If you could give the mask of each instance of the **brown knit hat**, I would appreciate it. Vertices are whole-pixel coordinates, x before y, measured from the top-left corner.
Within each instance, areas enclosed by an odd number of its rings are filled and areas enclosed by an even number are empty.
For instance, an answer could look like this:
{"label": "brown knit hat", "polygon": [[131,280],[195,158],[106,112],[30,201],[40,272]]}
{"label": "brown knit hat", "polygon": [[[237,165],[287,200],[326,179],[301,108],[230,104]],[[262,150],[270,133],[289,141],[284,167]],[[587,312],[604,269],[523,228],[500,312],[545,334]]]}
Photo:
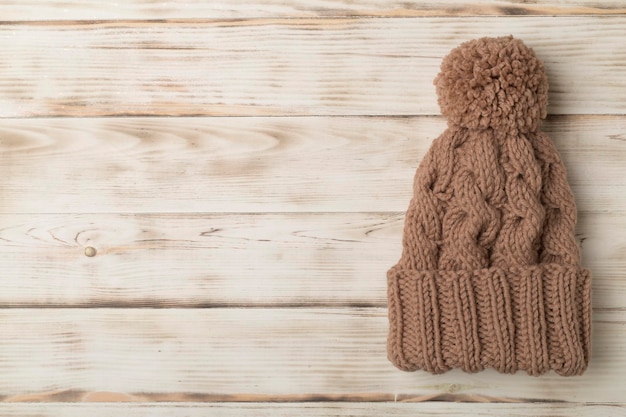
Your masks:
{"label": "brown knit hat", "polygon": [[414,181],[414,193],[406,215],[401,260],[388,271],[389,330],[388,358],[398,368],[409,371],[420,370],[441,374],[453,367],[474,373],[489,367],[508,374],[522,369],[533,375],[540,375],[551,369],[564,376],[581,374],[587,367],[590,351],[591,305],[590,272],[580,265],[579,249],[574,234],[576,207],[561,158],[548,136],[538,130],[539,121],[547,115],[547,80],[542,63],[522,41],[509,37],[476,39],[462,44],[445,57],[435,83],[442,113],[448,120],[448,129],[435,140],[417,170]]}

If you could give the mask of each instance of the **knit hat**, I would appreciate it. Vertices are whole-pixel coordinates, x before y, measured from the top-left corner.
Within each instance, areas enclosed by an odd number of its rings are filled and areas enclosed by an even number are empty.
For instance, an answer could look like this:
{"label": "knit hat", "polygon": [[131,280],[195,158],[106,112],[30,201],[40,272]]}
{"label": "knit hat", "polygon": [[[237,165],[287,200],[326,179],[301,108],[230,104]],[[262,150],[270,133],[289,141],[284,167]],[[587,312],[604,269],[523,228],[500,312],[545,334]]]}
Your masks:
{"label": "knit hat", "polygon": [[507,374],[522,370],[532,375],[540,375],[551,369],[564,376],[581,374],[587,367],[590,352],[591,306],[590,272],[580,265],[579,247],[575,238],[576,208],[562,160],[548,136],[538,130],[539,121],[546,117],[548,85],[542,62],[520,40],[509,37],[483,38],[463,43],[443,59],[440,72],[434,81],[442,114],[449,121],[446,131],[434,141],[418,168],[414,180],[413,197],[406,213],[401,260],[388,271],[389,330],[388,358],[398,368],[408,371],[422,370],[441,374],[453,367],[474,373],[490,367]]}

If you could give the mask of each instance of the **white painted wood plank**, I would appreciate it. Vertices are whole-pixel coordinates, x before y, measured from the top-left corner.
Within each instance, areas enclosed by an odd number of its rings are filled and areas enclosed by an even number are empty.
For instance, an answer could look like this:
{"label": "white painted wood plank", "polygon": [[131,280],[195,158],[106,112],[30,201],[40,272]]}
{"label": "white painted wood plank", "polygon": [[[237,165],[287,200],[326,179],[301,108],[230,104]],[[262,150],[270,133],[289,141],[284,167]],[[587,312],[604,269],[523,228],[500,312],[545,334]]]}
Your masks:
{"label": "white painted wood plank", "polygon": [[74,22],[35,24],[4,24],[0,28],[0,117],[58,116],[146,115],[430,115],[439,113],[432,81],[438,71],[442,57],[461,42],[479,36],[512,34],[525,40],[545,62],[552,87],[550,113],[555,114],[624,114],[626,110],[626,86],[622,69],[626,63],[623,41],[626,36],[626,16],[610,16],[492,18],[486,17],[466,18],[272,19],[159,22],[149,21]]}
{"label": "white painted wood plank", "polygon": [[[385,304],[385,271],[400,257],[403,214],[351,214],[201,215],[14,215],[0,216],[0,269],[4,272],[0,287],[0,304],[4,306],[39,305],[144,306],[172,307],[242,305]],[[91,258],[84,255],[87,246],[96,247],[97,255]]]}
{"label": "white painted wood plank", "polygon": [[138,401],[292,401],[343,399],[349,401],[437,400],[464,401],[542,401],[623,402],[625,390],[622,383],[626,361],[623,341],[626,336],[625,310],[594,313],[593,357],[586,373],[580,377],[564,378],[553,373],[537,378],[522,373],[504,375],[489,371],[469,375],[457,370],[436,377],[424,372],[408,373],[397,370],[386,359],[387,312],[385,308],[333,309],[326,308],[232,309],[0,309],[0,375],[0,393],[6,401]]}
{"label": "white painted wood plank", "polygon": [[[315,214],[185,215],[0,215],[0,271],[4,272],[0,285],[0,306],[99,306],[154,307],[336,305],[386,306],[386,272],[400,257],[404,213],[319,213]],[[593,306],[597,309],[626,308],[626,258],[624,251],[626,247],[626,216],[601,213],[582,213],[578,227],[578,236],[583,242],[583,263],[593,271]],[[87,246],[97,250],[95,257],[85,256]]]}
{"label": "white painted wood plank", "polygon": [[439,402],[405,403],[360,403],[328,402],[316,403],[307,402],[294,404],[268,403],[189,403],[173,404],[169,403],[113,404],[73,403],[69,404],[51,403],[0,403],[0,413],[6,417],[108,417],[115,416],[138,417],[204,417],[208,415],[215,417],[262,417],[293,416],[310,417],[314,416],[343,417],[359,416],[368,417],[387,416],[391,417],[440,416],[458,417],[467,416],[495,416],[538,417],[542,416],[559,417],[613,417],[626,416],[626,404],[529,403],[505,404],[500,403],[478,404]]}
{"label": "white painted wood plank", "polygon": [[[408,207],[415,170],[433,140],[445,130],[445,120],[429,117],[402,118],[305,117],[301,118],[169,118],[7,119],[0,122],[0,213],[158,212],[219,212],[404,211]],[[545,126],[563,157],[580,211],[624,212],[626,189],[626,117],[604,116],[551,117]]]}
{"label": "white painted wood plank", "polygon": [[163,19],[190,18],[255,18],[266,17],[397,16],[500,15],[548,14],[552,15],[591,14],[611,14],[626,13],[626,1],[602,1],[572,0],[567,2],[551,0],[535,0],[531,4],[514,0],[504,1],[472,1],[446,0],[411,2],[376,0],[359,0],[355,1],[341,0],[257,0],[253,1],[237,0],[224,0],[207,2],[198,0],[176,0],[170,1],[130,0],[112,3],[95,0],[76,0],[64,1],[61,5],[56,2],[44,2],[33,0],[24,0],[17,2],[4,0],[0,2],[0,14],[3,20],[10,21],[45,20]]}

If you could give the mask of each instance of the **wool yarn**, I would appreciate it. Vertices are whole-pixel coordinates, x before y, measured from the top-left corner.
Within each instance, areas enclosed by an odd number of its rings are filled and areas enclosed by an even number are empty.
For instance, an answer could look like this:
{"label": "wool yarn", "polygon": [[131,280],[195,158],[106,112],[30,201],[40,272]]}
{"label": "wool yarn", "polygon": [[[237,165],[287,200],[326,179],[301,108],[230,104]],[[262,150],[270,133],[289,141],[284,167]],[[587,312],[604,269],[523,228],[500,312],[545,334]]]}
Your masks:
{"label": "wool yarn", "polygon": [[504,374],[524,370],[529,374],[539,375],[551,370],[563,376],[580,375],[589,363],[591,326],[591,276],[589,270],[581,266],[578,244],[574,234],[577,212],[564,165],[550,138],[539,130],[540,120],[546,117],[548,84],[543,64],[521,40],[508,36],[472,40],[459,45],[443,59],[440,72],[434,81],[442,114],[448,121],[448,127],[433,143],[417,169],[414,180],[413,195],[406,214],[401,259],[387,273],[389,314],[388,358],[398,368],[408,371],[423,370],[436,374],[456,368],[472,373],[491,367]]}

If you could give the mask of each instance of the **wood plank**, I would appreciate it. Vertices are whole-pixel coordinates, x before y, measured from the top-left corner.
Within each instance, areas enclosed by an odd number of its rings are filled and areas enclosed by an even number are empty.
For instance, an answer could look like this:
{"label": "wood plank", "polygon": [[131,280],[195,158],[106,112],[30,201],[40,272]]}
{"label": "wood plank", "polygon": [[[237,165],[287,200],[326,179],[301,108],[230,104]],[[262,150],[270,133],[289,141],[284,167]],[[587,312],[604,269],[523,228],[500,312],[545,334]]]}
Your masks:
{"label": "wood plank", "polygon": [[430,115],[439,113],[432,81],[438,71],[442,57],[461,42],[478,36],[512,34],[524,39],[545,62],[552,86],[550,114],[626,114],[626,86],[621,75],[626,59],[623,41],[626,36],[626,16],[609,16],[490,18],[391,18],[257,19],[249,20],[62,22],[55,24],[0,24],[0,117],[159,115]]}
{"label": "wood plank", "polygon": [[293,416],[310,417],[314,416],[341,417],[355,416],[372,417],[387,416],[391,417],[438,416],[462,417],[466,416],[567,417],[611,417],[626,416],[626,404],[551,403],[481,404],[438,402],[406,403],[355,403],[329,402],[315,403],[308,402],[297,404],[265,403],[183,403],[173,404],[169,403],[113,404],[73,403],[69,404],[51,403],[0,403],[0,413],[6,417],[82,417],[86,416],[97,417],[123,416],[130,417],[201,417],[209,415],[213,417],[260,417]]}
{"label": "wood plank", "polygon": [[[6,119],[0,125],[0,213],[162,212],[219,212],[404,211],[408,207],[415,170],[434,138],[445,130],[445,120],[431,117],[400,118],[305,117],[301,118],[114,118],[78,119]],[[563,156],[580,211],[600,211],[621,212],[625,210],[626,178],[626,117],[606,116],[550,117],[545,127]]]}
{"label": "wood plank", "polygon": [[[0,307],[159,307],[283,306],[386,306],[386,272],[400,257],[404,213],[318,213],[314,214],[116,215],[0,215],[0,270],[4,272],[0,288]],[[585,213],[579,217],[578,236],[583,243],[583,263],[593,271],[593,305],[596,310],[626,307],[626,257],[624,253],[626,246],[626,214]],[[94,247],[97,253],[92,258],[85,255],[86,247]]]}
{"label": "wood plank", "polygon": [[626,1],[601,1],[573,0],[566,2],[551,0],[536,0],[532,2],[521,2],[517,0],[499,1],[472,1],[446,0],[411,2],[376,0],[289,0],[258,0],[254,1],[234,0],[205,2],[201,1],[184,1],[178,0],[165,2],[159,1],[133,0],[110,4],[96,0],[64,1],[62,7],[57,3],[32,0],[23,0],[19,2],[0,1],[0,12],[4,21],[51,20],[92,20],[129,19],[224,18],[228,19],[280,17],[290,18],[299,17],[345,17],[364,16],[389,17],[500,15],[567,15],[590,14],[626,14]]}
{"label": "wood plank", "polygon": [[216,309],[13,309],[0,311],[0,375],[0,394],[5,402],[145,401],[324,401],[335,400],[358,401],[422,401],[442,399],[449,401],[536,401],[622,402],[624,398],[623,375],[626,359],[623,341],[626,336],[626,310],[594,313],[594,351],[590,367],[582,377],[564,378],[553,373],[537,378],[526,374],[504,375],[489,370],[478,374],[465,374],[458,370],[435,376],[422,372],[408,373],[397,370],[386,359],[387,312],[385,308]]}

